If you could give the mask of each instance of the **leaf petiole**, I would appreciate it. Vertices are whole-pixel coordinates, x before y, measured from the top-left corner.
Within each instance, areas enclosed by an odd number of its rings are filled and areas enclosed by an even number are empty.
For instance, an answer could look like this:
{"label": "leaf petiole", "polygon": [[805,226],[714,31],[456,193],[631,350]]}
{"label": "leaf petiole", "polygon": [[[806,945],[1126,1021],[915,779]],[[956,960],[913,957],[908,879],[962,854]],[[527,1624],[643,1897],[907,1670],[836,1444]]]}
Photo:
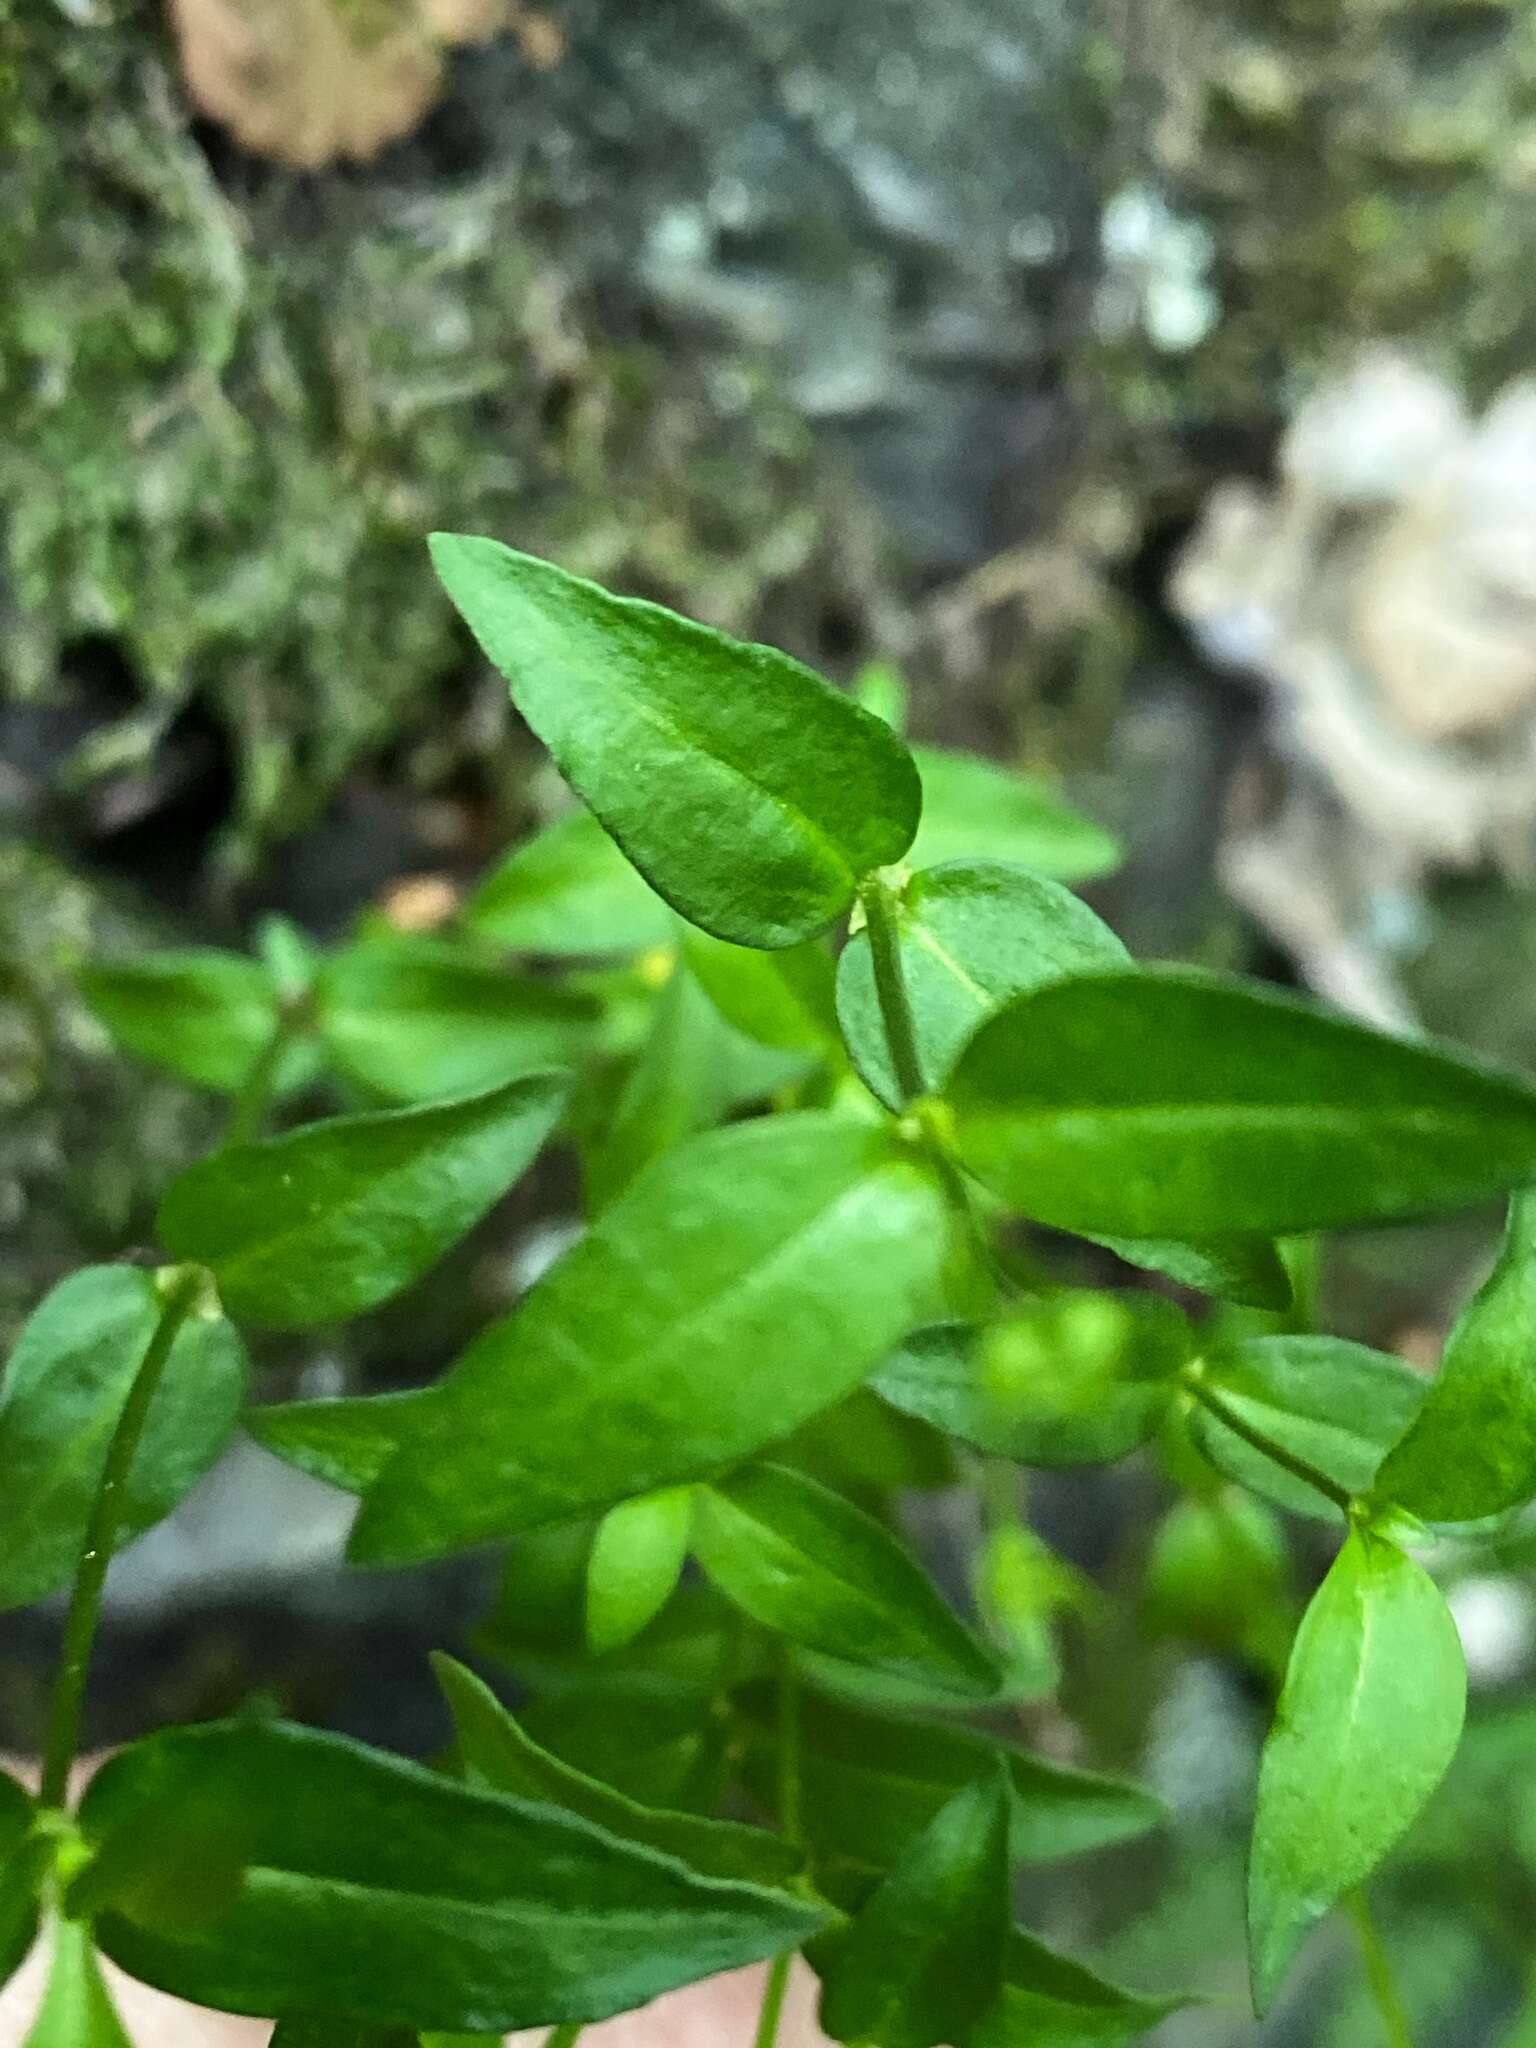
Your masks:
{"label": "leaf petiole", "polygon": [[881,873],[867,875],[858,892],[865,918],[877,995],[892,1063],[904,1104],[910,1103],[927,1092],[918,1050],[914,1022],[902,965],[895,894]]}
{"label": "leaf petiole", "polygon": [[1414,2048],[1411,2030],[1392,1967],[1365,1890],[1361,1887],[1349,1895],[1346,1905],[1354,1927],[1369,1988],[1382,2022],[1383,2033],[1389,2048]]}
{"label": "leaf petiole", "polygon": [[44,1809],[63,1809],[77,1747],[86,1683],[100,1616],[104,1584],[124,1513],[123,1494],[153,1398],[179,1331],[209,1284],[204,1268],[192,1265],[172,1269],[163,1292],[160,1314],[110,1440],[91,1513],[87,1521],[64,1632],[60,1663],[50,1710],[39,1798]]}

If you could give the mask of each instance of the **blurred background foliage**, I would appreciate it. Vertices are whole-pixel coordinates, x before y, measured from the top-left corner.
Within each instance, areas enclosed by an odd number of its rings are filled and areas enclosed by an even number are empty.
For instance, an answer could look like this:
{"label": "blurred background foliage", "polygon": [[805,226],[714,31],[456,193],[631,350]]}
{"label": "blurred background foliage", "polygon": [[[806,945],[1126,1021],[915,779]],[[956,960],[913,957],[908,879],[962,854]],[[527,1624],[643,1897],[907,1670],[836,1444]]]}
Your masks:
{"label": "blurred background foliage", "polygon": [[[243,943],[275,912],[325,942],[367,917],[433,926],[508,842],[559,811],[561,796],[430,576],[421,536],[435,525],[483,531],[807,658],[843,680],[884,659],[905,675],[915,734],[987,754],[1072,797],[1124,840],[1125,865],[1091,892],[1133,948],[1316,981],[1339,920],[1417,1017],[1482,1048],[1536,1066],[1536,950],[1522,781],[1500,846],[1411,859],[1296,708],[1297,651],[1312,627],[1403,773],[1395,801],[1504,747],[1528,767],[1536,592],[1465,558],[1465,524],[1413,497],[1398,410],[1297,413],[1361,354],[1394,345],[1460,418],[1536,370],[1536,8],[1522,0],[691,0],[547,0],[498,12],[284,0],[0,0],[0,1339],[62,1271],[140,1242],[158,1186],[219,1129],[219,1107],[184,1080],[116,1056],[76,985],[81,961],[151,943]],[[1240,1859],[1279,1629],[1325,1555],[1315,1530],[1280,1538],[1224,1496],[1169,1508],[1178,1447],[1094,1475],[1033,1481],[1029,1516],[1056,1552],[991,1558],[989,1583],[1043,1679],[1025,1720],[1045,1746],[1146,1772],[1174,1808],[1168,1833],[1041,1882],[1042,1924],[1147,1982],[1202,1982],[1217,1998],[1165,2030],[1187,2048],[1257,2038],[1241,2007]],[[419,1748],[435,1739],[420,1652],[486,1596],[477,1574],[341,1575],[327,1507],[254,1458],[119,1585],[100,1734],[244,1698],[260,1670],[296,1709]],[[1422,2037],[1442,2048],[1536,2043],[1529,1928],[1536,1887],[1536,1625],[1528,1540],[1515,1533],[1455,1585],[1480,1701],[1461,1763],[1384,1887],[1384,1921]],[[575,1207],[557,1172],[501,1214],[437,1281],[333,1351],[274,1347],[264,1362],[273,1392],[419,1381],[550,1255]],[[1421,1360],[1488,1251],[1489,1218],[1336,1246],[1321,1279],[1334,1327]],[[1358,536],[1384,505],[1420,520],[1413,545],[1445,566],[1446,692],[1499,682],[1499,715],[1402,719]],[[662,1013],[644,961],[597,989],[616,1073],[650,1032],[715,1075],[716,1113],[770,1085],[689,982]],[[569,1645],[569,1561],[528,1544],[481,1639],[547,1689]],[[1375,2039],[1345,1929],[1323,1944],[1264,2040],[1354,2048]],[[1536,452],[1515,406],[1482,445],[1516,541],[1536,562]],[[10,1618],[0,1662],[0,1729],[19,1742],[34,1724],[47,1612]],[[883,1456],[916,1490],[941,1479],[858,1415],[809,1452],[853,1483]],[[1285,821],[1300,790],[1306,839],[1284,841],[1285,905],[1241,883],[1253,808]],[[913,1513],[960,1583],[976,1536],[941,1492]],[[654,1706],[688,1666],[610,1672]],[[1231,480],[1278,497],[1223,525],[1212,509]]]}

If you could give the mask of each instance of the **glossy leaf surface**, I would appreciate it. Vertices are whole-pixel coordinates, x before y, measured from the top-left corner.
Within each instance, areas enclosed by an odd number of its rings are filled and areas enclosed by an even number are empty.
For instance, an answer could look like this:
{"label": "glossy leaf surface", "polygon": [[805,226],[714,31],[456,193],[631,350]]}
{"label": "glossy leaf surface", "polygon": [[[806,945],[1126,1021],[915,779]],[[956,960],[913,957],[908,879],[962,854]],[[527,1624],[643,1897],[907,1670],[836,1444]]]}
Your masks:
{"label": "glossy leaf surface", "polygon": [[233,1146],[191,1167],[172,1183],[160,1208],[161,1239],[176,1256],[209,1266],[230,1313],[270,1327],[293,1328],[346,1319],[384,1301],[422,1275],[484,1215],[525,1169],[551,1130],[564,1098],[562,1078],[541,1073],[464,1100],[331,1120],[264,1141]]}
{"label": "glossy leaf surface", "polygon": [[551,565],[480,537],[438,534],[431,540],[436,571],[491,662],[508,677],[516,706],[566,777],[652,886],[689,920],[725,940],[768,947],[789,946],[824,929],[846,910],[864,873],[902,857],[916,829],[922,793],[911,757],[890,729],[789,657],[768,648],[745,645],[646,602],[620,598]]}
{"label": "glossy leaf surface", "polygon": [[539,1283],[511,1316],[487,1328],[462,1357],[368,1495],[353,1541],[358,1558],[387,1563],[434,1555],[723,1470],[781,1438],[852,1390],[899,1334],[937,1300],[949,1211],[935,1180],[884,1131],[810,1112],[735,1126],[693,1141],[660,1158]]}
{"label": "glossy leaf surface", "polygon": [[1390,1038],[1258,985],[1176,970],[1075,977],[1015,999],[983,1025],[962,1055],[949,1088],[961,1155],[976,1174],[1026,1214],[1070,1230],[1133,1237],[1274,1236],[1397,1219],[1467,1205],[1536,1176],[1536,1093],[1525,1083],[1431,1046]]}
{"label": "glossy leaf surface", "polygon": [[1455,1624],[1435,1583],[1394,1544],[1365,1530],[1353,1531],[1303,1618],[1262,1762],[1249,1879],[1250,1957],[1255,2006],[1265,2011],[1312,1924],[1373,1871],[1406,1831],[1443,1775],[1460,1741],[1467,1675]]}
{"label": "glossy leaf surface", "polygon": [[835,2041],[880,2044],[880,2048],[939,2048],[939,2044],[961,2042],[1000,1992],[1011,1909],[1008,1782],[999,1762],[954,1794],[916,1838],[834,1946],[824,1978],[820,2009],[821,2026]]}
{"label": "glossy leaf surface", "polygon": [[317,1022],[329,1059],[342,1074],[377,1094],[401,1102],[423,1102],[484,1092],[523,1074],[573,1064],[591,1041],[600,1015],[596,1003],[579,993],[484,963],[455,946],[431,939],[377,938],[356,943],[326,963],[315,989]]}
{"label": "glossy leaf surface", "polygon": [[755,1622],[812,1649],[976,1698],[996,1693],[1001,1677],[996,1662],[950,1609],[914,1557],[876,1520],[819,1483],[785,1467],[761,1464],[698,1491],[694,1545],[702,1567],[732,1602]]}
{"label": "glossy leaf surface", "polygon": [[[1203,1362],[1205,1380],[1244,1423],[1322,1472],[1352,1496],[1369,1490],[1384,1454],[1410,1423],[1424,1399],[1426,1381],[1401,1359],[1344,1340],[1323,1336],[1274,1336],[1246,1339],[1216,1348]],[[1294,1512],[1337,1518],[1339,1508],[1313,1487],[1242,1438],[1206,1407],[1190,1409],[1190,1426],[1204,1453],[1227,1475]]]}
{"label": "glossy leaf surface", "polygon": [[[152,1273],[128,1266],[93,1266],[79,1270],[54,1288],[29,1318],[12,1349],[0,1389],[0,1467],[7,1481],[0,1497],[0,1607],[16,1607],[58,1591],[72,1578],[111,1439],[159,1318],[161,1303]],[[238,1427],[248,1369],[239,1335],[224,1317],[193,1315],[181,1326],[165,1365],[121,1499],[120,1543],[129,1542],[171,1511],[214,1464]]]}
{"label": "glossy leaf surface", "polygon": [[[941,1090],[960,1051],[984,1018],[1012,997],[1067,975],[1128,964],[1129,957],[1119,939],[1087,906],[1058,883],[1021,867],[989,860],[958,860],[913,875],[897,902],[897,929],[904,983],[913,1015],[920,1062],[928,1091]],[[903,1099],[886,1044],[867,931],[851,937],[837,964],[837,1011],[844,1037],[860,1075],[887,1106],[898,1107]]]}
{"label": "glossy leaf surface", "polygon": [[698,1977],[764,1956],[814,1930],[822,1912],[780,1890],[700,1876],[676,1861],[548,1805],[472,1788],[348,1740],[280,1723],[228,1722],[163,1732],[120,1753],[96,1777],[80,1810],[86,1835],[105,1844],[167,1812],[215,1815],[242,1868],[234,1898],[214,1915],[181,1918],[131,1887],[97,1902],[100,1946],[133,1975],[195,2001],[238,2012],[290,2011],[391,2024],[485,2031],[607,2016]]}
{"label": "glossy leaf surface", "polygon": [[623,1646],[641,1632],[665,1604],[676,1587],[686,1561],[693,1516],[693,1489],[679,1486],[643,1495],[611,1508],[599,1524],[588,1563],[586,1613],[588,1645],[597,1655]]}
{"label": "glossy leaf surface", "polygon": [[1494,1516],[1526,1502],[1536,1491],[1536,1195],[1526,1192],[1512,1198],[1504,1246],[1494,1270],[1451,1328],[1437,1376],[1402,1440],[1391,1449],[1376,1478],[1380,1496],[1430,1521],[1459,1522]]}

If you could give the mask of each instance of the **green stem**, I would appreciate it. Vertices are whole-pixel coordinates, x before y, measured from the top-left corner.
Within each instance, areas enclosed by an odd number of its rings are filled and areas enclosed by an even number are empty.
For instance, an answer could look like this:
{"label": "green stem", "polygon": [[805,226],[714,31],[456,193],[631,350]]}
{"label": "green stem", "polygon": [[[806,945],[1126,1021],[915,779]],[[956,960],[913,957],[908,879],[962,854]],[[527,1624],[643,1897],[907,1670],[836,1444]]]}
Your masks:
{"label": "green stem", "polygon": [[124,1512],[123,1493],[154,1394],[175,1340],[207,1280],[200,1267],[177,1268],[163,1296],[159,1317],[111,1438],[85,1531],[66,1622],[60,1663],[51,1704],[39,1798],[44,1808],[63,1809],[76,1752],[89,1666],[100,1617],[104,1584]]}
{"label": "green stem", "polygon": [[[785,1643],[780,1648],[778,1667],[778,1815],[781,1831],[790,1842],[798,1843],[801,1836],[800,1699],[792,1649]],[[772,1959],[754,2041],[754,2048],[775,2048],[793,1962],[793,1951],[786,1951]]]}
{"label": "green stem", "polygon": [[1347,1517],[1352,1508],[1352,1496],[1321,1470],[1273,1440],[1251,1424],[1196,1372],[1187,1369],[1181,1376],[1181,1384],[1226,1427],[1256,1450],[1297,1479],[1336,1504]]}
{"label": "green stem", "polygon": [[544,2048],[573,2048],[584,2029],[584,2024],[571,2022],[561,2025],[552,2030],[546,2038]]}
{"label": "green stem", "polygon": [[775,2048],[789,1982],[793,1957],[792,1952],[787,1951],[775,1957],[770,1967],[753,2048]]}
{"label": "green stem", "polygon": [[904,1105],[927,1092],[917,1047],[914,1024],[901,959],[895,895],[879,873],[869,875],[860,887],[860,901],[864,911],[878,999],[887,1042]]}
{"label": "green stem", "polygon": [[1348,1896],[1347,1907],[1355,1928],[1367,1981],[1382,2023],[1383,2034],[1390,2048],[1415,2048],[1406,2011],[1400,1996],[1391,1964],[1365,1892],[1360,1888]]}
{"label": "green stem", "polygon": [[277,1024],[236,1095],[224,1138],[225,1145],[248,1141],[257,1136],[274,1094],[282,1061],[303,1023],[300,1007],[295,1005],[281,1010]]}

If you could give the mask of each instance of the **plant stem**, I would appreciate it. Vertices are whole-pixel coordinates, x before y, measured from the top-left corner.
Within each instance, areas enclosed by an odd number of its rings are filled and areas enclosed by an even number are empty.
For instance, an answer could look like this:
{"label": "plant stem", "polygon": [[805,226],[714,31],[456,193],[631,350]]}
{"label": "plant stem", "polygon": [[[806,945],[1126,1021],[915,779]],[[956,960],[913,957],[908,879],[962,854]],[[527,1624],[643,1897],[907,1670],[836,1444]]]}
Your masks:
{"label": "plant stem", "polygon": [[[787,1644],[780,1646],[778,1673],[778,1819],[787,1840],[798,1844],[801,1831],[800,1737],[800,1703],[792,1651]],[[753,2048],[775,2048],[793,1962],[793,1951],[785,1951],[773,1959],[769,1970]]]}
{"label": "plant stem", "polygon": [[1355,1928],[1367,1981],[1382,2022],[1383,2033],[1390,2048],[1414,2048],[1410,2025],[1397,1987],[1391,1963],[1363,1887],[1348,1895],[1347,1907]]}
{"label": "plant stem", "polygon": [[786,1951],[775,1957],[770,1967],[753,2048],[775,2048],[792,1966],[792,1952]]}
{"label": "plant stem", "polygon": [[573,2048],[584,2029],[583,2023],[570,2022],[556,2027],[548,2034],[543,2048]]}
{"label": "plant stem", "polygon": [[927,1092],[917,1047],[914,1023],[903,973],[894,893],[878,872],[867,877],[859,891],[865,916],[877,993],[886,1039],[904,1105]]}
{"label": "plant stem", "polygon": [[1207,1385],[1200,1373],[1187,1370],[1181,1376],[1182,1385],[1226,1427],[1256,1450],[1297,1479],[1336,1504],[1347,1517],[1352,1507],[1352,1496],[1318,1468],[1276,1442],[1251,1424],[1217,1392]]}
{"label": "plant stem", "polygon": [[123,1516],[123,1492],[156,1388],[177,1336],[206,1282],[200,1267],[178,1268],[163,1296],[159,1317],[111,1438],[86,1527],[65,1626],[61,1658],[51,1705],[39,1797],[44,1808],[63,1809],[76,1752],[87,1678],[100,1616],[104,1584]]}
{"label": "plant stem", "polygon": [[256,1137],[273,1096],[282,1061],[300,1026],[301,1018],[297,1006],[287,1006],[280,1012],[277,1024],[236,1095],[223,1141],[226,1145],[246,1141]]}

